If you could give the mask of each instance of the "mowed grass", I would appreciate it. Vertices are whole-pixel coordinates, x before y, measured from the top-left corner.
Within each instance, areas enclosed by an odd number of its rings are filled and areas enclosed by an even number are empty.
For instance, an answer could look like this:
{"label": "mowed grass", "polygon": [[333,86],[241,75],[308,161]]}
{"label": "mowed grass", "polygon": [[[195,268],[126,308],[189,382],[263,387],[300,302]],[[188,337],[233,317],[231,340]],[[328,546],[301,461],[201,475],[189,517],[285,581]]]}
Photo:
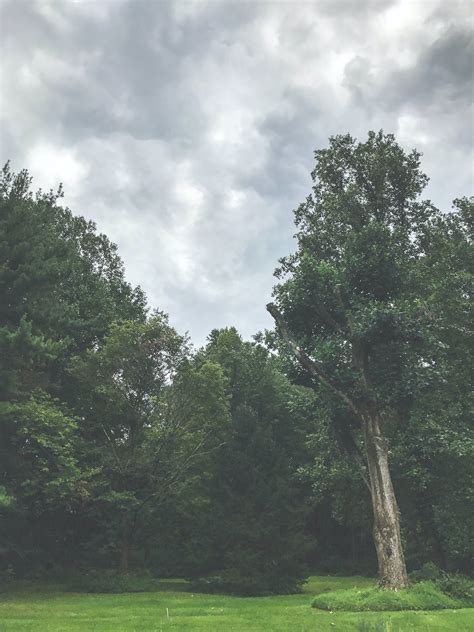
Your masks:
{"label": "mowed grass", "polygon": [[178,580],[160,582],[160,590],[152,593],[118,594],[83,594],[66,592],[58,585],[37,583],[19,585],[7,592],[0,593],[0,632],[90,632],[165,632],[169,630],[218,632],[239,631],[262,632],[322,632],[331,630],[369,632],[388,632],[418,630],[435,631],[441,630],[474,631],[474,609],[466,609],[426,612],[327,612],[310,607],[315,595],[329,591],[355,588],[362,589],[373,585],[373,580],[359,577],[336,578],[328,577],[312,577],[305,587],[304,593],[298,595],[248,598],[191,593],[186,583]]}

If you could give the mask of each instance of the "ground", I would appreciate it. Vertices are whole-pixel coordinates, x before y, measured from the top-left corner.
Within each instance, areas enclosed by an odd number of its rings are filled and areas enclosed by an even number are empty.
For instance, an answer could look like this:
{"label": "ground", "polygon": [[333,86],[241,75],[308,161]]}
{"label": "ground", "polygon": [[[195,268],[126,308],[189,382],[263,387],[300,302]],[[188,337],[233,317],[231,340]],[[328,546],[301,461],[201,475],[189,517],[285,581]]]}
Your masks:
{"label": "ground", "polygon": [[474,630],[474,609],[465,609],[430,612],[340,613],[325,612],[310,607],[314,595],[322,591],[369,585],[374,581],[359,577],[345,578],[311,577],[301,595],[249,598],[197,594],[188,591],[185,583],[180,580],[161,582],[161,591],[150,593],[124,594],[80,594],[61,591],[60,587],[50,584],[28,584],[0,594],[0,632],[164,632],[168,630],[192,632],[323,632],[331,630],[369,632],[402,632],[416,630],[431,632],[450,630],[458,632]]}

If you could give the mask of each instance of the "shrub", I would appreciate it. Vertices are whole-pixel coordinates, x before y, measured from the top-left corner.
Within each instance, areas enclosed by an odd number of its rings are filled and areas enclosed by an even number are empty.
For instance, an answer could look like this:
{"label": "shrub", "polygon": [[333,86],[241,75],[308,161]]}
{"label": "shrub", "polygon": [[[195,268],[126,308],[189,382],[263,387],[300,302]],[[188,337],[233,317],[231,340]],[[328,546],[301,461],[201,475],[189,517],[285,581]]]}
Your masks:
{"label": "shrub", "polygon": [[415,582],[421,582],[427,580],[433,581],[440,590],[447,595],[461,601],[468,607],[474,607],[474,583],[470,578],[458,573],[448,573],[438,568],[434,563],[430,562],[423,565],[421,569],[415,571],[410,574],[410,579]]}
{"label": "shrub", "polygon": [[362,560],[343,558],[335,555],[324,557],[314,566],[314,571],[318,574],[337,576],[352,576],[356,575],[375,576],[377,572],[377,566],[373,559],[369,558]]}
{"label": "shrub", "polygon": [[442,577],[443,572],[437,565],[432,562],[429,562],[424,564],[421,568],[410,573],[410,580],[414,582],[427,581],[436,581]]}
{"label": "shrub", "polygon": [[0,570],[0,592],[6,591],[9,586],[12,582],[14,578],[14,568],[10,565],[4,570]]}
{"label": "shrub", "polygon": [[389,611],[412,610],[433,610],[448,609],[464,607],[464,602],[446,594],[433,582],[426,581],[418,583],[411,587],[396,592],[374,587],[366,589],[352,589],[320,594],[313,601],[313,607],[326,610],[345,611]]}
{"label": "shrub", "polygon": [[147,592],[156,591],[159,586],[158,580],[146,573],[136,574],[119,574],[118,572],[109,570],[94,570],[84,573],[78,573],[71,575],[66,578],[66,583],[70,590],[79,592],[100,593],[126,593]]}
{"label": "shrub", "polygon": [[281,594],[292,594],[300,592],[305,579],[297,577],[281,576],[277,574],[251,572],[243,573],[238,569],[226,569],[217,575],[213,575],[198,579],[193,582],[192,587],[196,592],[203,592],[232,594],[242,596],[251,596]]}
{"label": "shrub", "polygon": [[474,607],[474,582],[466,576],[459,574],[449,574],[443,572],[440,578],[436,582],[437,586],[446,594],[454,598],[462,601],[468,607]]}

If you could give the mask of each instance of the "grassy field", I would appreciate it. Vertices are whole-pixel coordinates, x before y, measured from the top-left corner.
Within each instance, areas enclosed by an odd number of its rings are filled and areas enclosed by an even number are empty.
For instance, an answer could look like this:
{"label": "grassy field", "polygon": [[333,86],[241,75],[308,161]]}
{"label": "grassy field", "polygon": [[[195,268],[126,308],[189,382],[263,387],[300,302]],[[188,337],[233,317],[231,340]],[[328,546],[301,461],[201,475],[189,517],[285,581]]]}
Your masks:
{"label": "grassy field", "polygon": [[23,584],[8,592],[0,593],[0,632],[90,632],[165,632],[169,630],[218,632],[239,631],[262,632],[320,632],[329,631],[392,632],[416,630],[431,632],[449,630],[462,632],[474,630],[474,609],[466,609],[428,612],[382,612],[364,613],[328,612],[310,608],[313,597],[318,593],[357,586],[361,588],[371,585],[373,580],[359,577],[345,578],[312,577],[301,595],[249,598],[196,594],[189,591],[184,581],[163,581],[159,592],[115,595],[69,593],[52,584]]}

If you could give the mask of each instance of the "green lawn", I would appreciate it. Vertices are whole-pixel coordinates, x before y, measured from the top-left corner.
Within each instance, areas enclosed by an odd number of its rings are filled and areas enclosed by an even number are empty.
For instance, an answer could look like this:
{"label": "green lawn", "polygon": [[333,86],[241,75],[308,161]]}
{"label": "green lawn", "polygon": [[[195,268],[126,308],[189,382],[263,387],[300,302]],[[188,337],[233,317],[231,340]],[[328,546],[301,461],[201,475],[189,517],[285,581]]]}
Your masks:
{"label": "green lawn", "polygon": [[62,592],[59,586],[40,584],[22,584],[9,592],[0,594],[0,632],[34,631],[39,632],[90,632],[158,632],[170,630],[218,632],[240,631],[261,632],[283,631],[292,632],[322,632],[331,630],[344,631],[349,630],[387,632],[418,630],[433,632],[440,630],[474,631],[474,609],[421,612],[332,613],[310,608],[314,595],[324,591],[371,585],[372,581],[362,577],[344,578],[312,577],[301,595],[253,598],[243,598],[215,595],[206,595],[189,592],[183,581],[162,581],[160,592],[112,595]]}

